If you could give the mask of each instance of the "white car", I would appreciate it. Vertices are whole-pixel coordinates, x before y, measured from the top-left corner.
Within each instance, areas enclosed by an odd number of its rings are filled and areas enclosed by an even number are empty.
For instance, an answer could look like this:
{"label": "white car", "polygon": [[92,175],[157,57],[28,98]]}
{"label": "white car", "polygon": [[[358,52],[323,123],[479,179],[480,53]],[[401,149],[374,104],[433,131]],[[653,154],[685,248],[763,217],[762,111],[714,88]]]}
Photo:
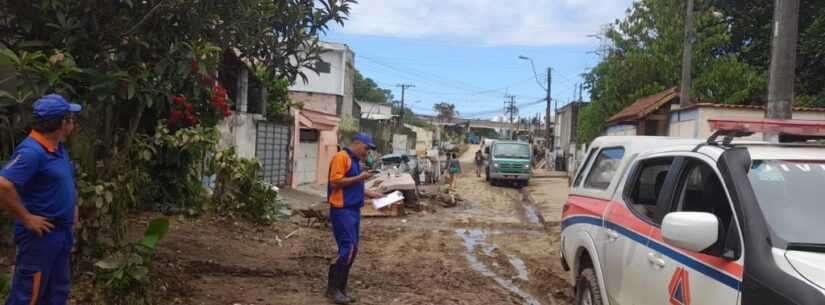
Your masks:
{"label": "white car", "polygon": [[753,120],[711,120],[712,125],[722,130],[708,141],[654,137],[602,137],[594,141],[583,164],[573,180],[569,197],[564,206],[561,239],[562,266],[569,271],[576,288],[576,304],[644,305],[825,304],[825,146],[809,144],[732,143],[733,136],[751,132],[780,131],[825,135],[825,123]]}

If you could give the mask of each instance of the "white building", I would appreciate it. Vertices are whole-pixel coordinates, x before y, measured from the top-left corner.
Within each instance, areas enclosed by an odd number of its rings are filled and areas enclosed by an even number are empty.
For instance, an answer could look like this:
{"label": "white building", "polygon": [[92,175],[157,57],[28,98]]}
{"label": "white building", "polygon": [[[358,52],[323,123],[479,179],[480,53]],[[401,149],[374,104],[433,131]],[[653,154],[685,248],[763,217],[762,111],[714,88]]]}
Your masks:
{"label": "white building", "polygon": [[354,52],[345,44],[321,42],[321,46],[326,51],[319,55],[321,59],[314,64],[315,71],[304,67],[301,71],[306,77],[306,81],[299,77],[294,84],[289,87],[289,96],[291,100],[303,103],[303,108],[291,110],[295,120],[292,132],[292,145],[293,153],[291,186],[310,183],[327,184],[329,163],[337,151],[342,120],[346,121],[355,119],[354,108]]}

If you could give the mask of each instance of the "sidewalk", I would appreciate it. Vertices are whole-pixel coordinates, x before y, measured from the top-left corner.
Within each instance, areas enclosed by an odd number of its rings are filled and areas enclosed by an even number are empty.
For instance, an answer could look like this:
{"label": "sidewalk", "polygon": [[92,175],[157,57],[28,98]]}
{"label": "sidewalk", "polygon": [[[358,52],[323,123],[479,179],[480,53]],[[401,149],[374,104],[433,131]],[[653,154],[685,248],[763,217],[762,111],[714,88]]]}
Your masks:
{"label": "sidewalk", "polygon": [[299,186],[295,189],[287,187],[281,188],[279,191],[280,196],[289,207],[294,210],[301,209],[307,209],[313,206],[326,201],[326,187],[321,185],[310,184]]}

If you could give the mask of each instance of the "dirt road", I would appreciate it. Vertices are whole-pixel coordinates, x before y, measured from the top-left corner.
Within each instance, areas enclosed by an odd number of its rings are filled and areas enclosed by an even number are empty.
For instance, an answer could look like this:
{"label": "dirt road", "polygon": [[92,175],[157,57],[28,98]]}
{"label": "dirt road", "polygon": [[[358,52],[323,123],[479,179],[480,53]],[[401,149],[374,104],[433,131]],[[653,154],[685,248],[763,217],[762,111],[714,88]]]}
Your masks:
{"label": "dirt road", "polygon": [[[561,204],[544,195],[534,201],[528,200],[527,190],[563,197],[566,183],[547,184],[560,189],[545,189],[545,181],[538,181],[523,191],[511,188],[491,187],[472,173],[472,164],[464,164],[466,173],[459,178],[456,189],[466,201],[457,207],[413,214],[400,218],[367,218],[362,221],[362,243],[349,283],[360,304],[569,304],[570,297],[569,287],[559,266],[557,220],[543,216],[546,210],[553,218]],[[326,267],[336,254],[330,230],[323,227],[310,228],[294,223],[284,223],[262,228],[242,223],[216,221],[196,223],[177,221],[159,252],[158,265],[154,271],[159,277],[157,299],[162,304],[246,305],[281,304],[299,305],[329,304],[321,294],[326,285]]]}

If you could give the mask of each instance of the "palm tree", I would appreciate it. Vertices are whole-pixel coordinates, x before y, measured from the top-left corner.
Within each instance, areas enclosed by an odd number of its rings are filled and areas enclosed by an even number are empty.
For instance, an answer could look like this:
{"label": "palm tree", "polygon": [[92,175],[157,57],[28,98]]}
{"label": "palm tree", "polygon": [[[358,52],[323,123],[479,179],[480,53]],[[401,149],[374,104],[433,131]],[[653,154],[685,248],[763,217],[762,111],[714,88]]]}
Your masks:
{"label": "palm tree", "polygon": [[450,103],[443,102],[434,105],[433,108],[437,115],[440,120],[448,122],[452,122],[453,120],[458,114],[455,109],[455,105]]}

